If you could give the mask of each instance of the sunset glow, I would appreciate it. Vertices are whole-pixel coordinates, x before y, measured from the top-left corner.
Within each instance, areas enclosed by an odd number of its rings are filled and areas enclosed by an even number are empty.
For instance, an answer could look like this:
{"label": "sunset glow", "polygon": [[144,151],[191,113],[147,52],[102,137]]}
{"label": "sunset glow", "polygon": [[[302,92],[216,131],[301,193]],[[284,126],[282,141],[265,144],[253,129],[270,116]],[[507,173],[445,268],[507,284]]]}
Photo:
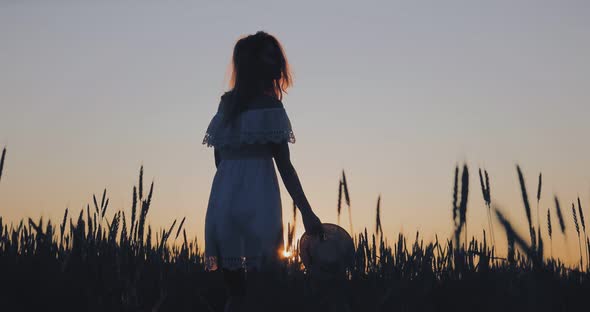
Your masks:
{"label": "sunset glow", "polygon": [[[229,12],[223,3],[211,3],[206,9],[198,4],[133,6],[127,3],[62,4],[50,3],[9,2],[0,9],[0,69],[0,146],[9,148],[0,190],[0,214],[7,223],[30,217],[60,220],[66,207],[77,213],[92,202],[92,196],[107,188],[111,201],[108,216],[121,209],[131,210],[132,190],[140,164],[144,164],[146,179],[155,181],[153,206],[148,215],[154,229],[168,227],[174,219],[186,217],[187,235],[203,243],[205,212],[215,170],[212,151],[199,143],[228,83],[223,79],[230,62],[233,43],[245,34],[264,29],[280,38],[294,74],[294,83],[283,100],[298,142],[291,146],[291,156],[310,202],[322,221],[336,223],[337,185],[343,168],[349,177],[354,230],[374,232],[376,196],[382,195],[382,229],[392,239],[400,232],[413,236],[417,231],[427,240],[450,237],[452,230],[451,194],[454,165],[466,161],[475,173],[480,166],[490,171],[493,202],[504,208],[520,233],[528,233],[514,165],[521,164],[532,195],[536,176],[542,171],[545,183],[540,203],[542,224],[546,224],[546,210],[553,207],[553,194],[560,196],[565,206],[580,196],[584,207],[590,207],[589,144],[584,144],[590,131],[590,95],[587,88],[590,21],[586,4],[574,3],[540,6],[531,1],[405,3],[387,2],[380,9],[361,3],[337,6],[315,2],[313,13],[296,2],[268,5],[264,11],[240,2],[232,6],[232,23],[220,23]],[[478,178],[472,174],[472,190],[469,196],[469,233],[479,238],[488,223],[485,204],[477,188]],[[553,254],[575,264],[578,251],[576,241],[555,233]],[[285,225],[292,217],[290,196],[281,185]],[[505,251],[506,237],[495,227],[497,250]],[[346,207],[341,225],[349,231]],[[302,222],[297,222],[297,239],[303,232]],[[572,237],[576,232],[571,225],[565,232]]]}
{"label": "sunset glow", "polygon": [[0,1],[0,311],[271,311],[292,312],[315,311],[371,312],[390,311],[587,311],[590,285],[590,79],[590,0],[541,1],[537,0],[311,1],[250,0],[246,1]]}

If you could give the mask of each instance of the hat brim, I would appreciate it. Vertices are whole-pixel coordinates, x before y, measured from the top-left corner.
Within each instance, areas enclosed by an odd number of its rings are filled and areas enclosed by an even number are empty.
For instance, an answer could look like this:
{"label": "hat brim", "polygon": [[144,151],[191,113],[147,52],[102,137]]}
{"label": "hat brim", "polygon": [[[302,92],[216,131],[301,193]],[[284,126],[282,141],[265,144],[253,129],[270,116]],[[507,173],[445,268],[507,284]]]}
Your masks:
{"label": "hat brim", "polygon": [[323,252],[329,252],[329,258],[336,259],[338,266],[343,267],[349,267],[353,265],[354,261],[354,244],[352,239],[348,232],[338,225],[327,223],[322,223],[322,234],[310,234],[306,232],[301,236],[299,247],[299,254],[304,265],[307,268],[314,264],[314,260],[312,256],[316,248],[322,248],[322,244],[330,244],[329,250],[323,250]]}

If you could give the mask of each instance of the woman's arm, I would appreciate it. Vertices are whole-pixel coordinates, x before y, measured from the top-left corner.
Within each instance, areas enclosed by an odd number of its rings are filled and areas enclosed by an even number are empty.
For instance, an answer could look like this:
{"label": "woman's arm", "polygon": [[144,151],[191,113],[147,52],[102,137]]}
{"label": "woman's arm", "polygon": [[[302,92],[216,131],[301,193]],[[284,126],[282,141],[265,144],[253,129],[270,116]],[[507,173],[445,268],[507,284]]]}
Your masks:
{"label": "woman's arm", "polygon": [[281,177],[286,188],[296,205],[300,210],[306,231],[313,233],[321,232],[321,222],[317,216],[314,213],[306,197],[295,169],[290,160],[290,153],[288,143],[284,141],[284,143],[272,145],[274,158]]}

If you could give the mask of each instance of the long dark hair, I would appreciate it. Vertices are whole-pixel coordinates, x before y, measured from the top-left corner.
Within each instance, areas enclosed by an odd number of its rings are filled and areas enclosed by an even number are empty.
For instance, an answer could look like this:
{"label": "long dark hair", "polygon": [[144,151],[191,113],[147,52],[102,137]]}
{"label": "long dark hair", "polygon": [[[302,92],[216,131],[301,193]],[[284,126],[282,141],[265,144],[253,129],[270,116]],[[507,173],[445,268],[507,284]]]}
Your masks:
{"label": "long dark hair", "polygon": [[282,100],[283,93],[292,85],[292,79],[288,63],[281,45],[275,37],[263,31],[258,31],[257,33],[245,37],[238,40],[234,47],[232,61],[232,73],[230,83],[231,90],[224,95],[224,110],[226,121],[231,121],[243,110],[247,102],[258,96],[267,95],[274,97],[279,100]]}

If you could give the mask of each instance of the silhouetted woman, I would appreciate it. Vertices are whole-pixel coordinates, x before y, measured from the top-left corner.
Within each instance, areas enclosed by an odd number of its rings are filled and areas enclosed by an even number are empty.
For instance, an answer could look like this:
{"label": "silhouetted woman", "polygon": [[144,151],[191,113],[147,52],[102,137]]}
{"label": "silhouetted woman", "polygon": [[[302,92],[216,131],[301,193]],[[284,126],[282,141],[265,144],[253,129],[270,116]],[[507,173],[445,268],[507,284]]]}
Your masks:
{"label": "silhouetted woman", "polygon": [[295,143],[290,121],[281,101],[283,96],[292,81],[286,57],[278,40],[263,31],[238,40],[233,50],[231,90],[223,94],[216,114],[211,121],[202,144],[214,147],[215,162],[217,169],[213,182],[205,222],[205,253],[208,270],[222,269],[231,299],[226,304],[226,311],[233,310],[242,300],[246,290],[244,270],[253,271],[272,271],[276,266],[283,248],[282,210],[278,182],[273,163],[274,159],[286,188],[300,211],[306,231],[317,232],[321,230],[321,223],[308,202],[290,158],[288,143]]}

